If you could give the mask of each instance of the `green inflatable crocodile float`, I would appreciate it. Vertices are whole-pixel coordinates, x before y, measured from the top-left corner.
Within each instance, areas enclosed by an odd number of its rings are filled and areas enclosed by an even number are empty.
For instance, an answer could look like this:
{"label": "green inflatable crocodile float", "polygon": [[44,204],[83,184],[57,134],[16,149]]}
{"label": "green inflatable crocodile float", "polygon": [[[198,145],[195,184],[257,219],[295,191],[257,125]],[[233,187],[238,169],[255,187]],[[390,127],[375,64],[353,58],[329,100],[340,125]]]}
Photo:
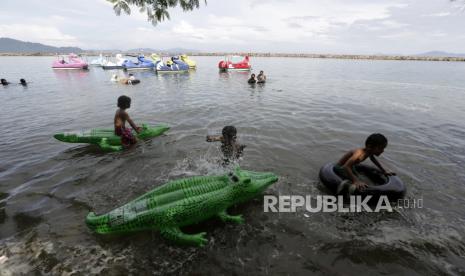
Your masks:
{"label": "green inflatable crocodile float", "polygon": [[[85,143],[97,145],[103,150],[108,152],[115,151],[119,151],[123,149],[121,142],[121,137],[114,134],[114,129],[93,129],[87,132],[75,133],[59,133],[54,135],[54,138],[58,140],[63,142],[74,143]],[[170,127],[163,125],[159,125],[152,127],[142,124],[142,131],[136,135],[137,139],[146,139],[158,136],[162,134],[167,131]]]}
{"label": "green inflatable crocodile float", "polygon": [[243,223],[242,215],[232,216],[225,211],[231,206],[249,200],[259,195],[269,186],[277,181],[278,177],[272,173],[264,173],[241,170],[237,168],[233,173],[217,176],[200,176],[171,181],[106,214],[97,216],[93,211],[87,215],[86,223],[89,228],[99,234],[120,233],[148,230],[159,230],[162,236],[177,243],[201,246],[207,244],[206,233],[190,234],[183,233],[180,229],[181,227],[197,223],[212,217],[217,216],[224,221]]}

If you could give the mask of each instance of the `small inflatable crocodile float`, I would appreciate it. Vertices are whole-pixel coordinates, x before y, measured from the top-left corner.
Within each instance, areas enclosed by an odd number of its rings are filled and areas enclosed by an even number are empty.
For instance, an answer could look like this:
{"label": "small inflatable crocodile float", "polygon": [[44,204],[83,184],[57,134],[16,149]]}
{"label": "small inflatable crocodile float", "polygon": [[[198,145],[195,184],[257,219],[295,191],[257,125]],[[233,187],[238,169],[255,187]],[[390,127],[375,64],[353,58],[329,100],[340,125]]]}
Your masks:
{"label": "small inflatable crocodile float", "polygon": [[237,168],[233,173],[217,176],[200,176],[171,181],[141,196],[121,207],[115,209],[106,214],[98,216],[91,211],[85,220],[88,227],[99,234],[120,233],[148,230],[159,230],[162,236],[177,243],[201,246],[207,244],[206,233],[190,234],[183,233],[179,228],[200,222],[215,216],[226,222],[243,223],[242,215],[232,216],[227,213],[228,207],[251,199],[259,195],[269,186],[277,181],[278,177],[272,173],[264,173],[241,170]]}
{"label": "small inflatable crocodile float", "polygon": [[[115,135],[114,129],[94,129],[85,132],[77,133],[58,133],[54,135],[54,138],[58,140],[63,142],[74,143],[85,143],[97,145],[103,150],[108,152],[115,151],[119,151],[123,149],[120,136]],[[134,135],[139,139],[146,139],[155,137],[160,135],[169,130],[169,127],[165,125],[159,125],[150,127],[142,123],[142,131]]]}

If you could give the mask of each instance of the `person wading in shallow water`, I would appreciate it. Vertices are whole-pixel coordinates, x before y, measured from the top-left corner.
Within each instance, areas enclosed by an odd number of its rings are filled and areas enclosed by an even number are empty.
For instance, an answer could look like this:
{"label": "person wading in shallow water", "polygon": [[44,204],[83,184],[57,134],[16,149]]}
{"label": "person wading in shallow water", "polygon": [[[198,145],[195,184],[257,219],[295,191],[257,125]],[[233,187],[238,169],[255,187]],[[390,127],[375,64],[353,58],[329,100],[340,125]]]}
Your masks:
{"label": "person wading in shallow water", "polygon": [[257,83],[265,83],[266,81],[266,76],[264,75],[264,71],[260,71],[260,72],[257,77]]}
{"label": "person wading in shallow water", "polygon": [[219,141],[222,143],[221,148],[224,158],[224,162],[223,164],[227,165],[232,160],[237,159],[242,155],[243,149],[247,146],[237,143],[237,129],[233,126],[225,126],[222,130],[222,135],[220,136],[209,135],[205,138],[207,142],[215,142]]}
{"label": "person wading in shallow water", "polygon": [[249,84],[253,84],[257,82],[256,77],[255,79],[255,74],[251,74],[251,76],[248,81]]}

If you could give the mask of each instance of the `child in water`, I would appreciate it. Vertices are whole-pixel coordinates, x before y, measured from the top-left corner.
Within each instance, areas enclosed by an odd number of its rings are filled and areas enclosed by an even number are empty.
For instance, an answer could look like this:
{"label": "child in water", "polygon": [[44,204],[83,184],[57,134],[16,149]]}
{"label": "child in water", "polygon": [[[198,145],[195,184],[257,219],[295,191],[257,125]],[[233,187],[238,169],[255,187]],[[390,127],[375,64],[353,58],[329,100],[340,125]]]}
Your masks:
{"label": "child in water", "polygon": [[335,167],[335,172],[345,180],[339,187],[339,192],[351,183],[352,185],[349,189],[349,191],[354,191],[355,189],[364,190],[367,186],[367,184],[363,182],[358,178],[358,174],[355,170],[354,166],[362,162],[368,158],[387,176],[394,175],[396,173],[386,170],[375,157],[382,154],[388,143],[387,138],[383,135],[379,133],[375,133],[370,135],[366,140],[365,144],[365,148],[360,148],[349,151],[341,158]]}
{"label": "child in water", "polygon": [[134,130],[138,133],[141,131],[141,128],[136,125],[131,119],[126,111],[126,109],[130,108],[131,98],[127,96],[123,95],[118,98],[118,104],[117,102],[118,109],[116,112],[114,119],[114,130],[116,135],[121,136],[121,140],[123,147],[127,147],[136,143],[137,141],[136,137],[133,134],[130,128],[126,128],[125,124],[126,120]]}
{"label": "child in water", "polygon": [[115,74],[113,74],[111,79],[109,80],[113,82],[118,82],[122,84],[136,84],[140,82],[140,80],[135,79],[135,77],[131,74],[129,74],[129,78],[120,78]]}
{"label": "child in water", "polygon": [[259,75],[257,77],[257,83],[265,83],[266,81],[266,76],[264,75],[264,71],[260,71]]}
{"label": "child in water", "polygon": [[237,159],[242,155],[243,149],[247,146],[238,144],[236,140],[237,138],[237,129],[233,126],[225,126],[222,130],[222,135],[218,136],[208,135],[206,139],[208,143],[209,142],[213,142],[220,141],[222,144],[221,149],[223,153],[225,160],[225,165],[229,163],[230,159]]}
{"label": "child in water", "polygon": [[257,82],[257,80],[255,78],[255,74],[251,74],[251,76],[248,81],[249,84],[253,84]]}

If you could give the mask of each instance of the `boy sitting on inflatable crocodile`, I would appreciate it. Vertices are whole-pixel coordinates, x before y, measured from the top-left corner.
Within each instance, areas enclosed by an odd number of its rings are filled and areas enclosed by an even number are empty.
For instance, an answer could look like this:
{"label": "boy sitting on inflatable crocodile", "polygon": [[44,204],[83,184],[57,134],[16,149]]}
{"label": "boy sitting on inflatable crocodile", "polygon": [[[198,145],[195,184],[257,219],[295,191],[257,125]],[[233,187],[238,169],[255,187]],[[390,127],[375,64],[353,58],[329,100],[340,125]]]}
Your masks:
{"label": "boy sitting on inflatable crocodile", "polygon": [[117,102],[118,109],[115,114],[114,121],[114,130],[116,135],[121,136],[121,142],[124,147],[128,147],[136,143],[137,141],[136,137],[132,133],[131,128],[126,128],[125,124],[126,120],[134,130],[139,133],[142,129],[135,124],[129,116],[125,109],[130,108],[131,98],[127,96],[123,95],[118,98],[118,104]]}
{"label": "boy sitting on inflatable crocodile", "polygon": [[367,137],[365,144],[365,148],[360,148],[349,151],[341,158],[334,168],[335,172],[345,180],[339,187],[338,192],[339,194],[346,187],[352,184],[349,189],[352,193],[355,189],[364,190],[368,185],[360,180],[354,166],[362,162],[368,158],[387,176],[391,175],[395,175],[395,173],[385,169],[375,157],[376,156],[380,156],[384,151],[388,143],[387,137],[379,133],[374,133]]}
{"label": "boy sitting on inflatable crocodile", "polygon": [[206,139],[208,143],[209,142],[214,142],[218,141],[222,142],[221,150],[224,156],[224,163],[227,164],[229,163],[230,159],[238,159],[242,155],[243,149],[247,146],[238,144],[236,140],[237,138],[237,129],[233,126],[225,126],[222,130],[222,135],[220,136],[208,135]]}

